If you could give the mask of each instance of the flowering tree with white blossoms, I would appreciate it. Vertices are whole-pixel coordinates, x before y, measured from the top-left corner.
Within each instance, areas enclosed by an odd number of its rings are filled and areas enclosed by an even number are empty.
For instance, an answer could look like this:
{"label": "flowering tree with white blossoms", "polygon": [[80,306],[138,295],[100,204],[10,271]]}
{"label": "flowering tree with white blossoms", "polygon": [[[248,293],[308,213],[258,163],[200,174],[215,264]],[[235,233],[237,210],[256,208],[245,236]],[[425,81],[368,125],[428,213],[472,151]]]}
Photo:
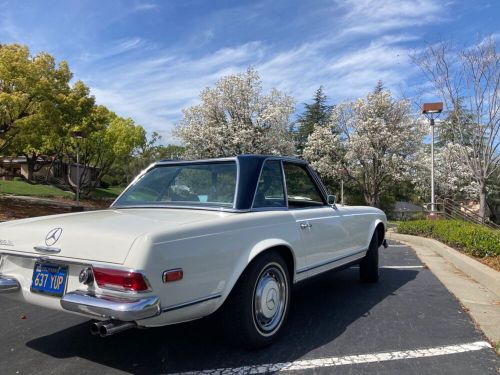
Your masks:
{"label": "flowering tree with white blossoms", "polygon": [[310,136],[303,155],[323,177],[340,179],[340,174],[356,185],[363,193],[366,203],[372,206],[379,206],[381,194],[388,189],[395,180],[400,180],[409,173],[412,160],[422,142],[423,136],[423,130],[412,117],[410,105],[407,100],[393,100],[390,91],[384,89],[380,83],[376,89],[365,98],[337,105],[333,110],[329,126],[325,127],[317,126]]}
{"label": "flowering tree with white blossoms", "polygon": [[[441,147],[434,149],[434,164],[435,186],[436,194],[443,197],[447,197],[455,199],[477,199],[478,195],[478,185],[462,156],[465,152],[471,152],[459,144],[450,142]],[[430,197],[431,174],[430,170],[431,158],[430,150],[426,147],[422,147],[416,156],[414,166],[414,171],[411,175],[411,179],[414,185],[416,190],[424,199]]]}
{"label": "flowering tree with white blossoms", "polygon": [[206,158],[231,156],[248,153],[254,153],[284,155],[294,155],[294,145],[291,135],[288,130],[290,126],[290,117],[294,111],[294,102],[292,98],[273,88],[268,95],[263,95],[261,80],[256,70],[249,68],[246,72],[221,78],[213,88],[205,88],[200,95],[201,103],[183,110],[183,118],[174,131],[174,135],[181,139],[186,147],[186,156],[192,158]]}

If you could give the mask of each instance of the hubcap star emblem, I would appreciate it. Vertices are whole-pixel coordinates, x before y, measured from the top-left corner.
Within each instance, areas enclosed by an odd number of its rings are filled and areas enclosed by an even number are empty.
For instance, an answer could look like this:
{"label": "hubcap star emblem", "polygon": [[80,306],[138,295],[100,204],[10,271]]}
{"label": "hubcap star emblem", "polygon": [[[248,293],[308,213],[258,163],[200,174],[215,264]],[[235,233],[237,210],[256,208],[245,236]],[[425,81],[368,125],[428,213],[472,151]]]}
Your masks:
{"label": "hubcap star emblem", "polygon": [[275,308],[276,304],[276,295],[277,293],[275,289],[271,289],[268,294],[267,296],[266,303],[267,307],[271,310]]}

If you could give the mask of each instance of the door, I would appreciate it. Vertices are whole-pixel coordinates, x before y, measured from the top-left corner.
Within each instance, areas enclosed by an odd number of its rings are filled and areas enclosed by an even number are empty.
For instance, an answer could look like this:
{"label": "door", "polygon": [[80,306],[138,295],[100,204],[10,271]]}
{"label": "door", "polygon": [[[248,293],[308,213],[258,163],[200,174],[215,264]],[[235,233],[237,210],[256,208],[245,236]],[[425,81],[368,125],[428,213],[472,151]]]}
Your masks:
{"label": "door", "polygon": [[297,227],[301,235],[301,247],[306,249],[306,266],[297,270],[298,275],[306,273],[306,277],[322,272],[335,266],[336,261],[346,255],[346,243],[349,234],[343,224],[342,215],[340,211],[328,205],[311,175],[302,164],[284,163],[284,171],[286,184],[288,207],[296,222]]}

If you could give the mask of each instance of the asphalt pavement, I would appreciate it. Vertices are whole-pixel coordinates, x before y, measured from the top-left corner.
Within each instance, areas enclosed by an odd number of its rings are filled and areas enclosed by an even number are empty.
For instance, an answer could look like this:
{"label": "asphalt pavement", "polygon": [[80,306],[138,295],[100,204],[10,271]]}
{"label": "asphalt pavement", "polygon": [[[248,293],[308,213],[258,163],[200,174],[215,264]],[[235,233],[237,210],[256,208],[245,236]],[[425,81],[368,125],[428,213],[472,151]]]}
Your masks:
{"label": "asphalt pavement", "polygon": [[455,298],[419,260],[410,248],[393,243],[388,249],[381,249],[381,276],[378,284],[363,284],[358,281],[358,269],[352,268],[336,273],[331,273],[298,285],[293,292],[289,318],[283,335],[277,343],[266,349],[250,351],[234,347],[221,332],[219,319],[212,317],[174,326],[143,330],[131,330],[105,339],[89,335],[89,321],[82,318],[29,305],[15,303],[0,296],[0,374],[108,374],[131,373],[143,374],[201,372],[208,374],[227,373],[274,373],[282,371],[293,374],[498,374],[500,362],[498,357]]}

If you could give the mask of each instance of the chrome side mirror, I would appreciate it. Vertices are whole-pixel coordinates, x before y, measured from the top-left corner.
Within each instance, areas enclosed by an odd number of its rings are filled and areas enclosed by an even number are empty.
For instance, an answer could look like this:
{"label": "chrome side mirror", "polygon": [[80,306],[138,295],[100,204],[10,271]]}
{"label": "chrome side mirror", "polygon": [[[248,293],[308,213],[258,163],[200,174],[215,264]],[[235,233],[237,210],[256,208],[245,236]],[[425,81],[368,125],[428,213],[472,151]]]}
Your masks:
{"label": "chrome side mirror", "polygon": [[334,195],[328,195],[328,204],[334,206],[336,203],[336,196]]}

